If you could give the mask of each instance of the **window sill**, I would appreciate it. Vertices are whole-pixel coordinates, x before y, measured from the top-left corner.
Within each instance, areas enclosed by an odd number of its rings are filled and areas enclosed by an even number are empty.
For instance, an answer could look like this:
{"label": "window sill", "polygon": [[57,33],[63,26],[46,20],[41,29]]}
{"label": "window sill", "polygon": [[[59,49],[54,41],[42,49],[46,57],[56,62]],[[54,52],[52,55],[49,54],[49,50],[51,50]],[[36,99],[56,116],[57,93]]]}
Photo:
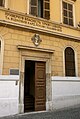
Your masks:
{"label": "window sill", "polygon": [[51,19],[47,19],[42,17],[36,16],[29,14],[27,14],[27,16],[35,18],[41,20],[48,20],[49,21]]}
{"label": "window sill", "polygon": [[78,27],[73,25],[73,26],[68,25],[66,24],[60,23],[61,26],[64,27],[76,30],[79,30],[80,32],[80,28],[78,28]]}

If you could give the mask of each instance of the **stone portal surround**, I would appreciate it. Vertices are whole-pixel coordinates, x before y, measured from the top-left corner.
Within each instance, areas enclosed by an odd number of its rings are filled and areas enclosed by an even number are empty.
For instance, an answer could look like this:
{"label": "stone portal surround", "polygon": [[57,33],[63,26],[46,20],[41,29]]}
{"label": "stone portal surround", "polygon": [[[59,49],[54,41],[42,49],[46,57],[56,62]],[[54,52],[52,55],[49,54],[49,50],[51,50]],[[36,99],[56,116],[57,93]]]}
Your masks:
{"label": "stone portal surround", "polygon": [[23,51],[21,47],[19,50],[21,50],[21,59],[20,63],[21,61],[20,74],[20,85],[19,89],[20,87],[19,92],[19,113],[23,113],[24,111],[24,101],[23,103],[24,97],[24,66],[25,60],[38,61],[45,61],[46,63],[46,110],[51,110],[48,108],[52,108],[48,105],[52,98],[51,83],[51,55],[49,55],[53,53],[49,52],[51,53],[47,52],[46,56],[47,55],[46,59],[44,56],[45,52],[43,50],[42,55],[42,56],[39,55],[39,51],[37,51],[35,52],[35,56],[32,55],[34,54],[28,55],[30,50],[31,53],[31,51],[29,48],[28,51],[24,50]]}

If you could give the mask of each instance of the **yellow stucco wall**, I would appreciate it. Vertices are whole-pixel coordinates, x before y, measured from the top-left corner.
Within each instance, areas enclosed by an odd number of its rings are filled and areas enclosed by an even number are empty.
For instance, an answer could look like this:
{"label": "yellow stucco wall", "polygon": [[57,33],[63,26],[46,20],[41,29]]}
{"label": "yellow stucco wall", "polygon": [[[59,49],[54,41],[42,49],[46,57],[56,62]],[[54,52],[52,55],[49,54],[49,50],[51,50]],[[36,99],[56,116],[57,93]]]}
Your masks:
{"label": "yellow stucco wall", "polygon": [[61,4],[60,0],[56,0],[56,3],[55,0],[51,0],[50,3],[50,12],[51,10],[50,14],[50,18],[52,21],[59,22],[60,24],[61,20]]}
{"label": "yellow stucco wall", "polygon": [[27,7],[27,0],[9,0],[7,1],[8,3],[8,8],[10,8],[12,10],[24,13],[26,13]]}
{"label": "yellow stucco wall", "polygon": [[[61,6],[62,0],[55,0],[57,1],[53,0],[50,0],[50,20],[53,21],[60,23],[62,22],[61,19],[61,15],[62,7]],[[7,0],[8,4],[8,6],[6,6],[12,10],[24,13],[28,13],[27,7],[29,7],[29,3],[27,2],[30,0],[13,0],[15,1],[11,0]],[[74,6],[74,14],[76,26],[77,24],[80,20],[80,14],[79,16],[80,6],[80,0],[76,0],[74,3],[73,0],[65,0],[73,4]]]}
{"label": "yellow stucco wall", "polygon": [[[42,29],[41,33],[40,30],[41,30],[37,25],[37,27],[34,25],[34,27],[32,24],[24,23],[24,19],[22,22],[21,19],[22,18],[18,18],[17,15],[20,17],[20,14],[23,19],[27,10],[27,3],[29,3],[25,0],[7,0],[9,4],[8,5],[7,7],[10,8],[9,10],[1,8],[0,9],[0,14],[1,18],[0,19],[2,23],[2,27],[1,25],[0,28],[0,34],[2,37],[4,41],[4,47],[3,45],[4,50],[3,55],[3,62],[2,73],[6,75],[10,73],[9,72],[10,68],[20,68],[20,50],[16,47],[19,45],[21,45],[35,47],[31,39],[34,35],[36,33],[37,33],[41,36],[40,37],[42,40],[41,44],[38,46],[39,48],[55,50],[54,51],[53,55],[52,53],[51,66],[51,75],[58,76],[62,76],[66,75],[64,73],[64,51],[67,46],[71,46],[74,50],[76,55],[76,67],[77,67],[76,71],[79,77],[80,75],[80,41],[76,41],[75,43],[74,38],[76,37],[80,38],[80,28],[77,28],[77,25],[80,20],[80,14],[79,16],[80,6],[80,0],[76,0],[76,2],[71,2],[74,4],[75,12],[75,27],[72,27],[67,25],[63,25],[61,22],[61,0],[50,0],[50,21],[47,21],[46,19],[46,24],[49,24],[49,22],[55,26],[56,26],[56,22],[62,29],[62,31],[53,30],[50,34],[49,32],[49,28],[47,32],[46,30],[46,26],[45,29],[46,33],[43,33],[44,30]],[[37,21],[41,23],[43,23],[45,20],[34,17],[27,16],[31,18],[29,18],[32,22],[33,24],[35,23],[33,21]],[[64,38],[60,36],[54,35],[54,33],[59,34],[59,33],[63,35],[68,36],[68,38]],[[20,28],[20,25],[26,27],[28,24],[28,27],[24,29],[25,28]],[[20,21],[16,21],[12,18],[16,18]],[[18,25],[19,25],[19,27],[15,26],[14,28],[14,23]],[[70,39],[69,36],[74,37],[73,39]],[[29,24],[31,29],[32,30],[27,29],[29,28]],[[9,15],[6,15],[5,15],[7,11],[7,14],[10,13]],[[38,30],[34,30],[35,26],[36,28]],[[73,0],[67,0],[69,2]],[[7,21],[4,24],[3,22]],[[35,54],[35,51],[32,52]],[[7,16],[7,18],[5,17]],[[32,29],[33,26],[33,30]]]}
{"label": "yellow stucco wall", "polygon": [[80,21],[80,14],[79,16],[80,12],[79,14],[80,8],[80,0],[77,0],[75,4],[75,15],[76,23],[77,25]]}
{"label": "yellow stucco wall", "polygon": [[[16,68],[14,69],[18,68],[19,70],[20,66],[20,50],[16,47],[19,45],[30,46],[35,47],[31,39],[34,35],[37,32],[34,32],[30,30],[30,31],[26,29],[26,32],[25,30],[9,28],[4,28],[4,32],[3,30],[2,35],[3,37],[5,42],[4,45],[4,52],[3,69],[3,74],[7,75],[8,73],[9,75],[9,69],[12,68]],[[78,66],[77,69],[78,76],[80,76],[80,43],[78,42],[70,41],[69,39],[65,39],[57,37],[56,37],[53,35],[43,33],[39,32],[38,32],[42,41],[40,45],[39,47],[38,45],[39,48],[50,49],[54,50],[54,53],[52,54],[51,65],[51,75],[56,76],[64,76],[64,51],[67,46],[69,46],[73,48],[75,52],[77,58],[76,61],[76,66]],[[33,51],[34,55],[35,55],[35,53],[37,52]],[[26,53],[26,50],[25,51]]]}
{"label": "yellow stucco wall", "polygon": [[[72,27],[67,25],[64,25],[62,22],[62,14],[61,16],[62,12],[61,13],[62,9],[62,6],[61,8],[62,0],[56,0],[56,3],[55,0],[50,0],[50,21],[55,22],[53,23],[57,23],[61,25],[62,25],[62,32],[66,34],[77,36],[79,36],[80,32],[79,30],[78,32],[78,27],[77,27],[80,20],[80,14],[79,16],[80,6],[80,0],[76,0],[74,3],[73,0],[65,0],[73,4],[74,12],[74,16],[73,14],[74,18],[74,25],[76,26]],[[5,4],[9,4],[7,6],[7,8],[10,8],[9,12],[11,10],[12,12],[12,10],[18,13],[18,12],[22,14],[22,15],[26,15],[23,13],[29,13],[29,5],[28,1],[30,0],[25,1],[27,0],[16,0],[18,1],[14,0],[15,1],[11,0],[7,0],[8,3]],[[1,16],[3,17],[0,19],[4,19],[5,21],[5,15],[4,17],[5,14],[3,10],[1,10],[0,15]]]}

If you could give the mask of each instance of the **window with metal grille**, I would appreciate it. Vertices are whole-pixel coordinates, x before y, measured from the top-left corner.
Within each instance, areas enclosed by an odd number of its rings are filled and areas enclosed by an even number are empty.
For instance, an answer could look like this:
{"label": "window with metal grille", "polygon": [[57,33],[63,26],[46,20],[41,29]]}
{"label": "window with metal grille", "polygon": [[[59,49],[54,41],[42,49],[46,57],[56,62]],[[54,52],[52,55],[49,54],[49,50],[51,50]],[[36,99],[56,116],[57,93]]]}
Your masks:
{"label": "window with metal grille", "polygon": [[73,26],[73,5],[69,3],[63,1],[63,23],[68,25]]}
{"label": "window with metal grille", "polygon": [[74,51],[71,47],[67,47],[65,50],[65,75],[68,76],[76,76],[75,69],[75,55]]}
{"label": "window with metal grille", "polygon": [[0,6],[3,7],[4,7],[5,0],[0,0]]}
{"label": "window with metal grille", "polygon": [[47,19],[50,19],[50,0],[31,0],[30,5],[30,14],[34,16],[36,16]]}

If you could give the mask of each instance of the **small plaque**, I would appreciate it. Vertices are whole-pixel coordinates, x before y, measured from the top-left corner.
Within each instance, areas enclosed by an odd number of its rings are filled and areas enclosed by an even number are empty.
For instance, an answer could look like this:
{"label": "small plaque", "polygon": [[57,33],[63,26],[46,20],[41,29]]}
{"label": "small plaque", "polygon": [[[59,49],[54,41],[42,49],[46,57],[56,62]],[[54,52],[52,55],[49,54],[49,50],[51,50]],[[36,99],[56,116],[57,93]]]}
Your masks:
{"label": "small plaque", "polygon": [[10,69],[10,75],[19,75],[19,69]]}

